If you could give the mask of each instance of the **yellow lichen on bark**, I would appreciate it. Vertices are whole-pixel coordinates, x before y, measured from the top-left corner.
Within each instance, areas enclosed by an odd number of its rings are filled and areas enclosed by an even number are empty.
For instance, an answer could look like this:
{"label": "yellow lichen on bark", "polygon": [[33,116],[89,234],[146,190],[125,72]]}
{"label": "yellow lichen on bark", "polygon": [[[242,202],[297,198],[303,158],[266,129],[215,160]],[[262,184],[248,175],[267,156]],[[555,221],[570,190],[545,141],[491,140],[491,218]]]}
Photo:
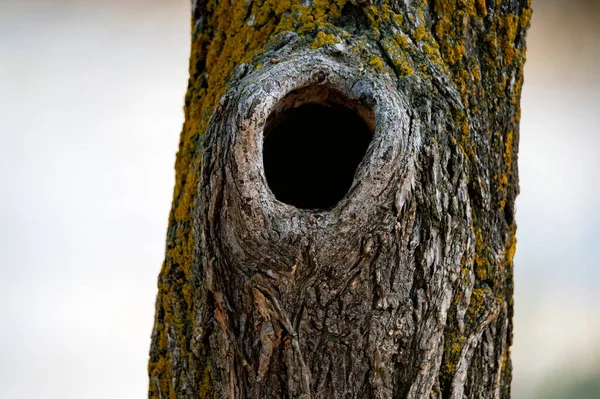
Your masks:
{"label": "yellow lichen on bark", "polygon": [[[266,48],[285,32],[295,32],[308,50],[321,51],[352,36],[334,23],[340,16],[347,0],[315,0],[310,6],[299,0],[265,0],[261,2],[210,0],[203,4],[202,19],[194,20],[189,72],[190,76],[185,108],[185,118],[175,167],[176,177],[165,259],[159,280],[159,292],[154,336],[156,351],[152,353],[148,368],[150,376],[150,397],[174,397],[175,385],[192,381],[202,398],[211,397],[211,359],[197,357],[190,352],[192,333],[196,327],[192,266],[197,260],[195,250],[197,242],[193,227],[200,172],[202,141],[212,114],[218,102],[229,89],[232,73],[242,63],[248,64],[250,70],[258,69],[270,61],[262,56]],[[423,0],[419,11],[408,17],[400,14],[385,1],[378,5],[369,3],[361,7],[369,23],[369,31],[360,33],[379,46],[376,52],[354,33],[351,50],[362,55],[363,65],[378,73],[394,70],[399,79],[421,79],[429,83],[432,68],[437,68],[449,76],[464,108],[454,114],[455,129],[449,128],[448,140],[459,147],[466,159],[474,162],[478,149],[473,137],[480,127],[474,119],[484,105],[492,107],[511,106],[517,109],[508,129],[497,133],[504,145],[503,162],[505,167],[498,172],[494,197],[496,209],[504,210],[512,177],[515,125],[520,117],[517,105],[523,81],[524,46],[516,46],[520,33],[530,25],[531,9],[524,6],[519,13],[503,15],[499,2],[491,3],[484,0],[437,0],[432,6]],[[475,273],[477,282],[493,284],[495,273],[486,231],[475,217],[475,255],[461,266],[462,279],[467,279],[468,273]],[[466,341],[466,334],[454,332],[447,339],[442,369],[449,376],[454,374],[459,355]],[[173,345],[182,353],[187,353],[188,365],[184,372],[180,366],[174,367],[169,351]],[[482,292],[474,290],[468,312],[477,313],[482,305]],[[507,264],[511,265],[514,252],[514,227],[506,243]],[[509,66],[518,70],[514,86],[503,69]],[[476,54],[470,49],[481,44],[481,54]]]}
{"label": "yellow lichen on bark", "polygon": [[197,186],[200,178],[201,141],[217,103],[227,90],[232,71],[240,64],[247,63],[256,69],[261,67],[260,56],[269,43],[277,40],[278,34],[288,31],[296,32],[302,40],[312,40],[314,50],[326,45],[337,43],[348,35],[334,27],[331,22],[340,16],[346,0],[315,0],[311,6],[304,6],[300,0],[266,0],[262,2],[248,2],[244,0],[215,1],[211,0],[204,5],[201,27],[194,20],[189,72],[190,76],[184,112],[185,118],[175,166],[176,177],[165,259],[160,275],[154,338],[155,344],[148,367],[150,379],[149,397],[175,397],[175,385],[191,381],[198,387],[200,397],[211,397],[210,358],[198,359],[191,353],[183,357],[188,359],[187,366],[173,367],[169,346],[175,345],[183,355],[190,350],[191,333],[196,327],[194,304],[192,298],[191,268],[196,260],[195,248],[197,241],[192,228]]}

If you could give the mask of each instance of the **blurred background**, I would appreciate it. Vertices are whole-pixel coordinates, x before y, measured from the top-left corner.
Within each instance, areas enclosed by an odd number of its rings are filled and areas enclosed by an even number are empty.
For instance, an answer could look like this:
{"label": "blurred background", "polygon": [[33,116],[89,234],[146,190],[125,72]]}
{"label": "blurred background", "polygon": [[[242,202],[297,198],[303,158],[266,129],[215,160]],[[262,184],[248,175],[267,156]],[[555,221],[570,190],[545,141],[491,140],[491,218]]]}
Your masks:
{"label": "blurred background", "polygon": [[[0,399],[46,398],[136,398],[148,396],[146,366],[153,318],[157,276],[161,265],[174,178],[173,168],[183,116],[189,49],[189,0],[0,0],[0,283]],[[518,245],[515,261],[515,334],[512,355],[514,367],[513,398],[600,398],[600,179],[600,3],[594,0],[534,0],[522,102],[521,141],[519,159],[521,193],[517,201]]]}

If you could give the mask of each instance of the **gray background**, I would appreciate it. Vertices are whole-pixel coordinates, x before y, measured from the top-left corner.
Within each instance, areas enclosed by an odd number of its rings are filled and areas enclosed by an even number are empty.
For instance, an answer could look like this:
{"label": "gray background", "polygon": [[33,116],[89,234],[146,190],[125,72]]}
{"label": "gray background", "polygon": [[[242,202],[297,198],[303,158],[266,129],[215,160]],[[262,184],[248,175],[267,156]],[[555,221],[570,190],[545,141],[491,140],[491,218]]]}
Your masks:
{"label": "gray background", "polygon": [[[146,366],[153,316],[157,277],[163,257],[166,228],[174,179],[173,166],[182,122],[189,50],[189,9],[188,0],[71,0],[0,0],[0,283],[0,398],[146,398],[147,379]],[[600,384],[600,224],[600,8],[595,1],[534,0],[534,15],[529,36],[519,161],[522,192],[517,201],[518,245],[515,261],[515,343],[512,350],[515,398],[599,398]]]}

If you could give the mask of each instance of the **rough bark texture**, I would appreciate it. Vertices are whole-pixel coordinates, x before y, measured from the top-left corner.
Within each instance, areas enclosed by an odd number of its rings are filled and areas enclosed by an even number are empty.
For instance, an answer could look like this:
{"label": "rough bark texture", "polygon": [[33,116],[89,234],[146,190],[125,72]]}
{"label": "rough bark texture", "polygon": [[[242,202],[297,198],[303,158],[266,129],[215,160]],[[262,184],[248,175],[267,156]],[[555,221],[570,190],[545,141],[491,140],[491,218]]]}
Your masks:
{"label": "rough bark texture", "polygon": [[[515,245],[514,201],[518,192],[517,155],[525,33],[531,13],[528,0],[421,0],[195,1],[193,5],[193,37],[185,120],[176,166],[176,184],[167,240],[166,257],[160,276],[149,368],[149,398],[510,398],[513,295],[513,257]],[[276,201],[266,182],[262,160],[263,130],[269,116],[276,118],[282,107],[309,102],[338,102],[357,110],[374,129],[373,139],[347,196],[331,210],[304,210]]]}

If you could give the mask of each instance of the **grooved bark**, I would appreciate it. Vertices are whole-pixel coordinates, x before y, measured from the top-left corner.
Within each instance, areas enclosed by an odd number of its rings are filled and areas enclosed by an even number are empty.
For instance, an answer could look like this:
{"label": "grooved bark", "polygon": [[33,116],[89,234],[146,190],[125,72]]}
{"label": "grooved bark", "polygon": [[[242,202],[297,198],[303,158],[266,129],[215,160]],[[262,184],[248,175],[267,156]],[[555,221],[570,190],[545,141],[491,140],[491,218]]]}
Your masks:
{"label": "grooved bark", "polygon": [[[285,2],[266,0],[261,3],[232,0],[228,2],[193,2],[193,39],[185,123],[176,166],[177,175],[165,262],[161,272],[149,367],[150,382],[149,397],[288,398],[510,398],[512,319],[512,260],[515,244],[514,200],[518,190],[516,156],[525,33],[531,11],[526,0],[344,1]],[[265,126],[287,108],[309,103],[340,104],[362,116],[375,133],[346,196],[330,210],[299,209],[276,200],[266,181],[262,157]]]}

